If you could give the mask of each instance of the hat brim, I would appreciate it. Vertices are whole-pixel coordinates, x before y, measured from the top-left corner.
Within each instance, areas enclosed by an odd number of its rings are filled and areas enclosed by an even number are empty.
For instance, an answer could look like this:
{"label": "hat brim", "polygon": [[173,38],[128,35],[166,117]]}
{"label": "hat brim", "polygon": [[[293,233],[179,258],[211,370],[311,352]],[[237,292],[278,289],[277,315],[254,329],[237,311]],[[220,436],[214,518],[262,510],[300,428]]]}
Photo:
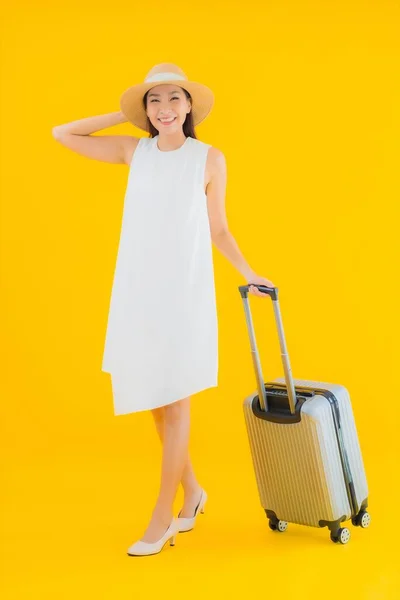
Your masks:
{"label": "hat brim", "polygon": [[141,83],[128,88],[122,95],[120,99],[120,107],[122,112],[132,124],[149,133],[147,115],[143,105],[143,97],[146,92],[157,85],[174,84],[187,90],[190,94],[192,98],[192,112],[193,122],[195,126],[204,120],[210,112],[214,104],[214,95],[211,89],[203,84],[196,82],[184,80],[175,80],[174,79],[155,83],[156,82]]}

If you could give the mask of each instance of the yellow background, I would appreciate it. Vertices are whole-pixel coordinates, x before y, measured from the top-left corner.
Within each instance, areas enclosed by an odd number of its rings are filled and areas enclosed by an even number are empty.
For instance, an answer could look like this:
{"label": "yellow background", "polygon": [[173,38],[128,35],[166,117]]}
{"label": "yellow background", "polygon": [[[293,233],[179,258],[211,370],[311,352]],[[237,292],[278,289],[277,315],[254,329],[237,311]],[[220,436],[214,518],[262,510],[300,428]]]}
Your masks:
{"label": "yellow background", "polygon": [[[3,598],[69,598],[242,597],[394,599],[400,596],[395,564],[399,541],[399,359],[398,274],[400,94],[399,84],[400,12],[398,2],[386,0],[363,1],[169,2],[7,1],[2,8],[1,177],[1,311],[2,319],[1,434],[2,454],[1,561]],[[208,490],[209,501],[194,530],[155,557],[128,558],[126,548],[139,538],[148,522],[158,492],[161,447],[149,412],[114,417],[110,376],[100,370],[128,168],[89,160],[64,148],[51,137],[52,126],[81,118],[119,110],[120,93],[143,78],[154,64],[175,61],[193,79],[209,84],[217,96],[213,112],[197,129],[198,138],[224,151],[228,167],[226,206],[231,231],[252,268],[278,285],[282,315],[294,377],[341,383],[349,387],[370,487],[371,529],[352,528],[349,546],[332,545],[327,531],[291,525],[284,535],[272,533],[258,498],[242,411],[243,399],[256,388],[242,304],[237,286],[246,281],[218,251],[214,249],[220,344],[219,387],[197,394],[192,401],[191,455],[201,484]],[[283,374],[270,299],[250,298],[266,381]],[[128,123],[104,132],[145,134]],[[175,507],[178,512],[183,496],[180,488]]]}

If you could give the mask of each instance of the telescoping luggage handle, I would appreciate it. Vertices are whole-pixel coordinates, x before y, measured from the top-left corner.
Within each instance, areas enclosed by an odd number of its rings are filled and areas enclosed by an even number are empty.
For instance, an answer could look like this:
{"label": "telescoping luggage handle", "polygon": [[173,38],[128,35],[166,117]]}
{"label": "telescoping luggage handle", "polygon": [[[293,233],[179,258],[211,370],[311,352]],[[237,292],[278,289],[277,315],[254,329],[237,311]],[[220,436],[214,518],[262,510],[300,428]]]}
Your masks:
{"label": "telescoping luggage handle", "polygon": [[250,285],[256,287],[263,293],[267,293],[271,298],[273,305],[275,320],[277,325],[282,359],[289,402],[290,412],[294,414],[297,401],[294,383],[292,376],[290,362],[287,350],[278,298],[278,287],[271,288],[264,285],[252,284],[239,286],[239,289],[243,302],[250,341],[253,362],[257,380],[257,386],[261,410],[268,411],[265,387],[255,335],[252,317],[248,299],[248,294]]}

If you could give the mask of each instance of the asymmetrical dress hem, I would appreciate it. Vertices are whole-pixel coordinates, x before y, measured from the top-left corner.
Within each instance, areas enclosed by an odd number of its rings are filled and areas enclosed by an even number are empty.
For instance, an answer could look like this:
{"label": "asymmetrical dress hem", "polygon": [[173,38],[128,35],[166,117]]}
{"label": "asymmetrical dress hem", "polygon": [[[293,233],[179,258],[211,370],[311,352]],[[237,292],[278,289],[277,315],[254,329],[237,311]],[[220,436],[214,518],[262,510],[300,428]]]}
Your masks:
{"label": "asymmetrical dress hem", "polygon": [[[136,407],[134,411],[131,408],[123,409],[116,407],[114,411],[114,415],[116,416],[128,414],[135,412],[142,412],[162,407],[163,406],[167,406],[187,397],[192,396],[208,389],[218,387],[218,379],[209,384],[202,384],[197,390],[192,386],[185,391],[177,394],[169,400],[164,399],[159,403],[150,404],[143,407]],[[113,377],[111,373],[111,380]]]}

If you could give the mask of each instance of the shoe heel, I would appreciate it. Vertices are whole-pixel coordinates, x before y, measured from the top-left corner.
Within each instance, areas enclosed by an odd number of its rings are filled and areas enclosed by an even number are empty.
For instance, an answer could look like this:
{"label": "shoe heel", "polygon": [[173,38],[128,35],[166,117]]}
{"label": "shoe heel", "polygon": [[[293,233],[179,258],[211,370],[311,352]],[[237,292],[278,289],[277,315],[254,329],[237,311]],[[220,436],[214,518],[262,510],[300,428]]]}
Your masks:
{"label": "shoe heel", "polygon": [[175,541],[176,537],[177,534],[173,534],[175,535],[170,539],[170,546],[174,546],[175,545]]}

